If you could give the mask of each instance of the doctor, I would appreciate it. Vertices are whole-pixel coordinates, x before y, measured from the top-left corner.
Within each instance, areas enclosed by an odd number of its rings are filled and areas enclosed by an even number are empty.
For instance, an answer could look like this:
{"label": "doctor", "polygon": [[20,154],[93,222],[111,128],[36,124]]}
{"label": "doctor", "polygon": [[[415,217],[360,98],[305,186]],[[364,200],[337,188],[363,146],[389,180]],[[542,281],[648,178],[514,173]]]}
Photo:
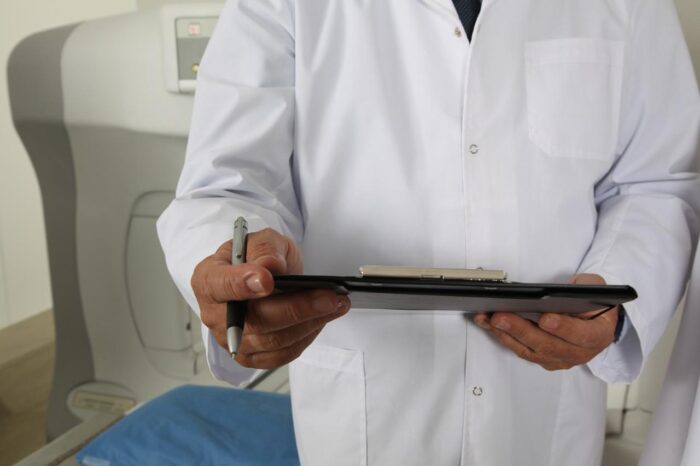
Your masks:
{"label": "doctor", "polygon": [[[699,178],[688,171],[699,140],[700,98],[672,0],[483,0],[334,0],[229,0],[201,65],[187,158],[175,200],[159,220],[159,232],[173,277],[191,306],[201,314],[210,368],[217,377],[237,385],[251,378],[252,368],[267,368],[293,361],[290,368],[295,429],[303,465],[597,465],[603,449],[606,383],[632,381],[663,330],[681,294],[697,224]],[[456,314],[414,314],[353,309],[345,298],[319,291],[286,298],[270,297],[274,274],[302,272],[313,274],[355,274],[359,265],[374,264],[505,269],[512,280],[631,284],[640,294],[638,301],[591,322],[548,315],[533,325],[513,315],[478,316],[476,322]],[[240,354],[233,362],[224,348],[225,300],[254,297]],[[234,267],[228,263],[232,222],[240,214],[253,225],[248,264]]]}

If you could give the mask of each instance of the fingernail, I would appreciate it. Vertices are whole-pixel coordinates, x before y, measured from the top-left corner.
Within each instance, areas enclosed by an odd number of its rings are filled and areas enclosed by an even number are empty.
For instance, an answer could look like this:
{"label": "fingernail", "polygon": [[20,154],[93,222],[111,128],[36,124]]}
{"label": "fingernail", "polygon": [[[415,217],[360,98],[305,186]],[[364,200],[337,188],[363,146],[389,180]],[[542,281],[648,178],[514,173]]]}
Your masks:
{"label": "fingernail", "polygon": [[560,320],[559,316],[553,315],[549,315],[551,316],[545,316],[542,320],[542,324],[545,328],[550,329],[555,329],[559,326]]}
{"label": "fingernail", "polygon": [[345,296],[340,296],[338,299],[337,305],[337,309],[338,313],[346,313],[350,308],[350,300]]}
{"label": "fingernail", "polygon": [[316,298],[312,303],[312,308],[318,312],[327,314],[331,313],[335,311],[337,307],[335,301],[327,296],[323,296]]}
{"label": "fingernail", "polygon": [[510,323],[505,319],[498,319],[494,322],[492,321],[493,326],[500,330],[505,331],[506,331],[510,329]]}
{"label": "fingernail", "polygon": [[263,293],[265,290],[260,277],[258,274],[252,274],[245,279],[245,283],[249,290],[257,294]]}
{"label": "fingernail", "polygon": [[490,328],[490,326],[486,319],[487,318],[479,317],[477,318],[475,318],[474,321],[479,327],[486,330]]}

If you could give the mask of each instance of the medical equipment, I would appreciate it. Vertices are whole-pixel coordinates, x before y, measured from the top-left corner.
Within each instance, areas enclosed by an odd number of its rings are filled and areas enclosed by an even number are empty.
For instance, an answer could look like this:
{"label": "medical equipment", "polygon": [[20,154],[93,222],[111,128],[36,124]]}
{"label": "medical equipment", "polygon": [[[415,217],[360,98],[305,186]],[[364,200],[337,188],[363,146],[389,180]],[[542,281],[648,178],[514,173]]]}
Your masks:
{"label": "medical equipment", "polygon": [[[159,9],[81,23],[35,34],[16,46],[8,67],[13,120],[33,163],[41,187],[47,234],[56,327],[56,363],[48,415],[48,434],[51,439],[98,412],[119,413],[184,383],[215,384],[206,364],[199,323],[177,291],[167,271],[156,233],[156,220],[174,196],[175,187],[184,158],[197,68],[222,5],[215,3],[168,5]],[[284,389],[284,375],[276,383],[268,378],[269,389]]]}
{"label": "medical equipment", "polygon": [[223,465],[300,466],[293,427],[290,395],[268,393],[246,390],[232,390],[227,388],[186,385],[175,389],[150,401],[135,411],[83,448],[76,456],[81,463],[90,466],[147,464],[152,465]]}

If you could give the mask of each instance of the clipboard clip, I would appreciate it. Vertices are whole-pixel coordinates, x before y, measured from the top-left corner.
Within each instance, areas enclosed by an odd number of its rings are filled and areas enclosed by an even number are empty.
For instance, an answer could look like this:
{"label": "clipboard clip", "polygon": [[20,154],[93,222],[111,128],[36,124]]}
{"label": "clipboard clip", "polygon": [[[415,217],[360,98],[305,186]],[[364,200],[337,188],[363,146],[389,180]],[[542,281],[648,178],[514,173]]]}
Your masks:
{"label": "clipboard clip", "polygon": [[500,270],[489,270],[481,268],[473,269],[443,268],[428,268],[396,266],[385,266],[367,265],[359,268],[359,273],[361,277],[401,278],[424,279],[458,280],[484,282],[506,282],[507,278],[507,272]]}

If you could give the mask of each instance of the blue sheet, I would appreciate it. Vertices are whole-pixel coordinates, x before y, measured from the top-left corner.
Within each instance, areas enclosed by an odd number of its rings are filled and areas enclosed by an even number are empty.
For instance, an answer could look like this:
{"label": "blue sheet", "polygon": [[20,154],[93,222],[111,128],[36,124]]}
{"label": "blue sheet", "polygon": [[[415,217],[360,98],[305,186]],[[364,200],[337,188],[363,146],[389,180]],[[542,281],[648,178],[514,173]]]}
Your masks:
{"label": "blue sheet", "polygon": [[123,419],[95,439],[78,453],[77,459],[80,464],[88,466],[144,466],[215,465],[256,466],[261,465],[298,466],[299,462],[295,444],[289,396],[216,387],[183,386],[154,399]]}

